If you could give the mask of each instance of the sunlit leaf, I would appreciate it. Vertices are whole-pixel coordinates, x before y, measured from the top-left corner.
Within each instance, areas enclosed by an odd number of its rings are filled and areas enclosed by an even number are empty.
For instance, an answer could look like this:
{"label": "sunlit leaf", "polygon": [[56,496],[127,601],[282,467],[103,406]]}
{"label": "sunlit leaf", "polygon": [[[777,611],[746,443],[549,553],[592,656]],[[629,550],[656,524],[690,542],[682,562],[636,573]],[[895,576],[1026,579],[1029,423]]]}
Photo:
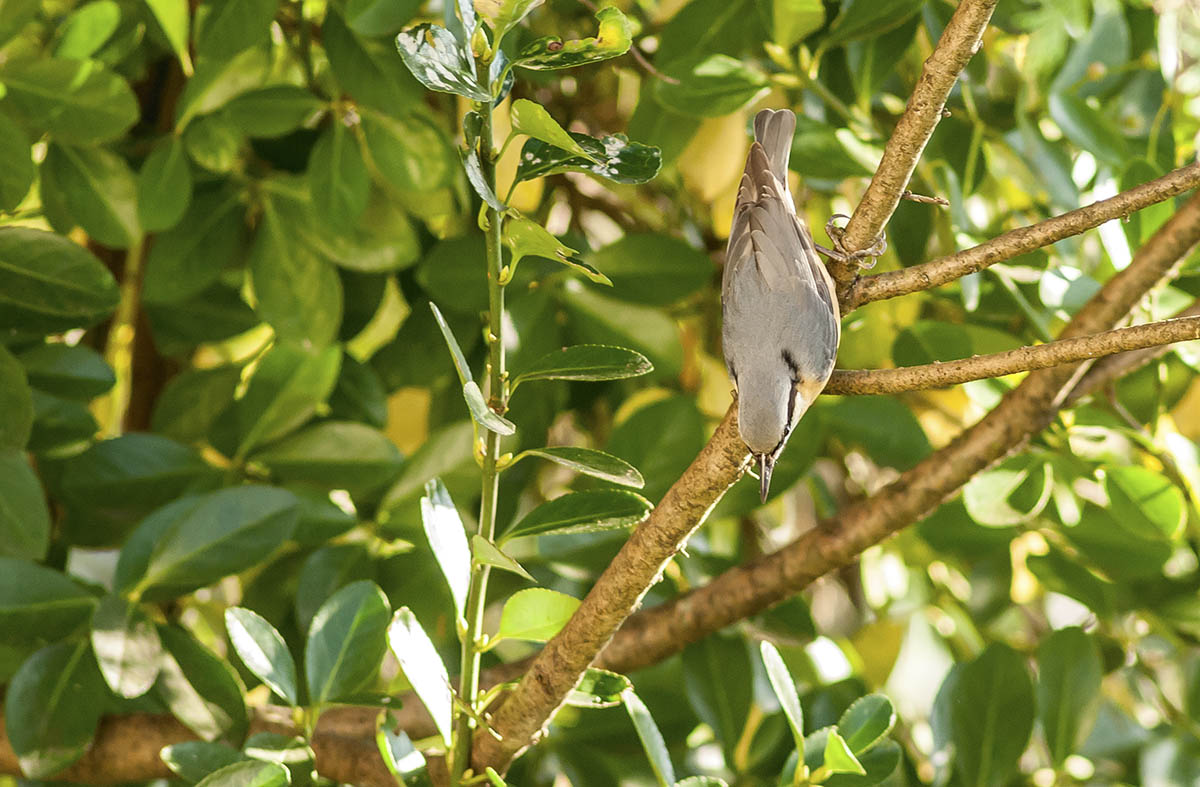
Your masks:
{"label": "sunlit leaf", "polygon": [[622,490],[598,490],[569,493],[542,504],[528,514],[502,536],[500,543],[516,538],[534,535],[595,532],[626,527],[636,524],[647,517],[652,507],[648,500],[635,493]]}
{"label": "sunlit leaf", "polygon": [[614,6],[602,8],[596,13],[599,29],[596,37],[567,41],[555,36],[541,38],[523,47],[514,59],[513,65],[536,70],[568,68],[618,57],[628,51],[632,43],[632,25],[622,12]]}
{"label": "sunlit leaf", "polygon": [[654,178],[661,168],[662,154],[659,148],[631,141],[623,134],[607,135],[599,138],[576,132],[566,132],[577,145],[589,154],[585,157],[537,139],[529,139],[522,148],[516,176],[518,181],[529,180],[553,174],[572,171],[588,173],[617,183],[630,184],[644,183]]}

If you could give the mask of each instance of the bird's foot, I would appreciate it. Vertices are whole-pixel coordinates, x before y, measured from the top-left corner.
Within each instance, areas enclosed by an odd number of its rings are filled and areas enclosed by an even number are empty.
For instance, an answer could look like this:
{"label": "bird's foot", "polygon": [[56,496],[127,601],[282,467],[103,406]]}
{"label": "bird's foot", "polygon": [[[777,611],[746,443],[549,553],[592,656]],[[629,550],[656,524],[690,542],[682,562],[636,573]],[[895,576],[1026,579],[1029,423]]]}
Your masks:
{"label": "bird's foot", "polygon": [[821,246],[814,244],[817,251],[825,256],[843,263],[855,263],[861,269],[869,269],[874,267],[877,258],[886,252],[887,247],[886,236],[882,233],[877,237],[872,245],[868,248],[852,252],[846,249],[843,244],[844,228],[836,225],[836,220],[840,218],[845,219],[850,218],[842,214],[834,214],[827,222],[825,226],[826,233],[834,244],[834,249],[827,249]]}

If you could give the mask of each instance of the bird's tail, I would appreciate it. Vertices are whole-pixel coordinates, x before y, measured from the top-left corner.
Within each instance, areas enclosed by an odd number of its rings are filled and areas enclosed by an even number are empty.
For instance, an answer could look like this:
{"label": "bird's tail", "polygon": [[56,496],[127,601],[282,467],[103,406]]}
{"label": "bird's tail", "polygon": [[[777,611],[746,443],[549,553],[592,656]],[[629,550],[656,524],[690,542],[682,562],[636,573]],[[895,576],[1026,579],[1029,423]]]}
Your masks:
{"label": "bird's tail", "polygon": [[776,110],[764,109],[757,114],[754,122],[755,138],[763,147],[768,159],[772,173],[783,183],[787,183],[788,164],[792,142],[796,126],[796,115],[789,109]]}

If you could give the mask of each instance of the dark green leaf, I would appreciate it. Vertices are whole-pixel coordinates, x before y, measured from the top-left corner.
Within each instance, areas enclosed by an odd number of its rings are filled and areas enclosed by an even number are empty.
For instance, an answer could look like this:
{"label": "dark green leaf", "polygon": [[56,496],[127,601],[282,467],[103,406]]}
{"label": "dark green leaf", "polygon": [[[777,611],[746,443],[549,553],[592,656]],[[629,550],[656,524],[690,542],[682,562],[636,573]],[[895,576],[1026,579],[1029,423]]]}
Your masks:
{"label": "dark green leaf", "polygon": [[752,668],[746,644],[741,638],[713,635],[690,645],[683,651],[683,667],[686,696],[698,717],[712,728],[718,741],[726,752],[732,752],[737,744],[748,715],[752,699]]}
{"label": "dark green leaf", "polygon": [[1132,466],[1106,468],[1106,489],[1108,493],[1110,511],[1129,530],[1148,538],[1176,538],[1180,533],[1186,519],[1185,501],[1181,490],[1166,476],[1143,467]]}
{"label": "dark green leaf", "polygon": [[426,537],[450,589],[458,617],[465,620],[468,590],[471,574],[471,551],[466,538],[465,526],[445,486],[440,479],[435,478],[425,485],[426,494],[421,499],[422,522]]}
{"label": "dark green leaf", "polygon": [[182,65],[185,74],[191,76],[192,66],[188,48],[190,21],[190,11],[187,0],[147,0],[147,4],[170,46]]}
{"label": "dark green leaf", "polygon": [[74,346],[58,343],[47,343],[21,353],[20,358],[30,385],[45,392],[86,402],[108,391],[115,382],[115,376],[111,368],[95,350],[81,345]]}
{"label": "dark green leaf", "polygon": [[647,481],[642,493],[651,500],[659,500],[673,482],[695,458],[706,442],[704,421],[693,399],[682,394],[646,405],[637,410],[614,429],[605,450],[638,467]]}
{"label": "dark green leaf", "polygon": [[398,512],[406,509],[412,513],[414,522],[419,512],[418,499],[424,491],[424,484],[434,477],[470,473],[477,479],[478,469],[473,460],[474,452],[475,424],[469,420],[461,420],[432,431],[423,446],[406,461],[403,472],[380,503],[381,521],[387,521]]}
{"label": "dark green leaf", "polygon": [[770,642],[764,641],[759,646],[768,679],[784,713],[791,731],[801,760],[804,756],[803,712],[793,679],[777,649]]}
{"label": "dark green leaf", "polygon": [[313,618],[305,646],[305,671],[311,701],[318,705],[349,697],[361,689],[376,673],[387,649],[386,635],[390,616],[390,607],[386,596],[373,582],[363,580],[344,587],[324,603]]}
{"label": "dark green leaf", "polygon": [[1047,589],[1074,598],[1098,614],[1110,614],[1114,606],[1115,586],[1099,577],[1056,547],[1052,547],[1046,555],[1031,555],[1026,558],[1026,565]]}
{"label": "dark green leaf", "polygon": [[248,136],[258,138],[271,138],[283,136],[303,126],[326,106],[323,101],[310,91],[293,85],[272,85],[240,94],[225,107],[224,113],[229,122]]}
{"label": "dark green leaf", "polygon": [[588,255],[587,259],[611,280],[614,295],[630,302],[662,306],[671,304],[696,292],[706,286],[713,278],[714,266],[708,255],[679,239],[661,234],[633,233]]}
{"label": "dark green leaf", "polygon": [[158,675],[161,644],[153,624],[139,607],[120,596],[110,594],[101,600],[93,615],[91,633],[92,647],[102,675],[114,693],[124,698],[137,698],[151,689]]}
{"label": "dark green leaf", "polygon": [[454,35],[447,28],[430,24],[422,24],[399,33],[396,39],[397,48],[405,64],[416,78],[430,90],[460,95],[475,101],[486,102],[492,99],[490,91],[478,83],[474,60]]}
{"label": "dark green leaf", "polygon": [[860,396],[841,399],[832,407],[821,411],[821,417],[827,420],[829,428],[845,442],[860,446],[877,462],[903,470],[911,467],[930,453],[931,447],[920,424],[907,406],[891,397]]}
{"label": "dark green leaf", "polygon": [[461,151],[463,166],[468,180],[474,190],[487,206],[498,212],[506,212],[506,206],[498,198],[483,171],[477,150],[472,149],[468,151]]}
{"label": "dark green leaf", "polygon": [[[353,96],[361,111],[364,106],[386,113],[395,113],[403,108],[419,103],[423,93],[421,86],[410,74],[402,59],[398,57],[390,41],[365,39],[350,28],[336,7],[330,7],[322,27],[322,43],[327,53],[333,74],[343,91]],[[347,8],[348,15],[353,11],[353,1]],[[402,3],[388,4],[391,8],[399,8]]]}
{"label": "dark green leaf", "polygon": [[258,446],[275,440],[293,431],[310,419],[316,410],[327,398],[336,382],[342,355],[340,348],[332,346],[313,353],[288,344],[276,344],[260,361],[244,396],[238,401],[237,414],[243,436],[237,452],[243,456]]}
{"label": "dark green leaf", "polygon": [[855,701],[842,715],[837,724],[837,730],[853,755],[860,755],[870,750],[890,732],[897,720],[895,711],[890,700],[882,694],[870,694]]}
{"label": "dark green leaf", "polygon": [[225,611],[224,618],[231,645],[248,670],[293,707],[299,704],[299,690],[294,662],[285,642],[277,630],[257,613],[241,607],[232,607]]}
{"label": "dark green leaf", "polygon": [[177,136],[170,136],[164,143],[159,145],[146,159],[138,175],[137,190],[138,215],[142,226],[147,232],[160,232],[176,225],[183,216],[192,198],[193,180],[182,142]]}
{"label": "dark green leaf", "polygon": [[177,440],[188,442],[199,440],[205,436],[216,419],[232,402],[241,377],[241,368],[232,364],[205,369],[187,369],[171,379],[158,396],[151,419],[151,427],[154,431]]}
{"label": "dark green leaf", "polygon": [[14,212],[29,192],[36,176],[36,169],[32,159],[30,142],[26,134],[4,113],[0,111],[0,211]]}
{"label": "dark green leaf", "polygon": [[1149,579],[1158,576],[1174,550],[1172,543],[1164,538],[1138,530],[1138,523],[1129,523],[1116,517],[1107,509],[1089,503],[1084,506],[1079,524],[1063,529],[1068,539],[1091,563],[1113,580]]}
{"label": "dark green leaf", "polygon": [[190,784],[195,784],[210,774],[224,767],[248,759],[242,753],[224,744],[201,741],[187,741],[163,747],[159,756],[172,772]]}
{"label": "dark green leaf", "polygon": [[451,722],[453,706],[453,697],[446,668],[433,644],[408,607],[401,607],[394,615],[388,630],[388,638],[391,649],[413,689],[430,714],[444,744],[449,745],[451,738]]}
{"label": "dark green leaf", "polygon": [[361,127],[368,154],[375,169],[382,178],[385,185],[400,193],[408,192],[425,193],[451,183],[457,174],[459,162],[444,133],[426,114],[414,111],[395,116],[367,110],[362,112]]}
{"label": "dark green leaf", "polygon": [[24,449],[29,440],[32,431],[34,416],[33,395],[28,382],[26,369],[4,346],[0,344],[0,449]]}
{"label": "dark green leaf", "polygon": [[865,38],[875,37],[902,24],[920,9],[926,0],[849,0],[843,4],[840,13],[833,23],[823,45],[830,47],[850,41]]}
{"label": "dark green leaf", "polygon": [[90,144],[115,139],[125,133],[140,117],[137,101],[125,80],[95,60],[42,59],[14,59],[0,67],[0,81],[8,89],[0,105],[29,127],[50,133],[59,143]]}
{"label": "dark green leaf", "polygon": [[788,50],[810,34],[820,29],[825,23],[825,9],[822,0],[772,0],[772,31],[774,42]]}
{"label": "dark green leaf", "polygon": [[621,704],[623,694],[627,691],[632,692],[632,684],[628,677],[608,670],[589,668],[568,695],[564,703],[569,706],[588,708],[607,708]]}
{"label": "dark green leaf", "polygon": [[1054,631],[1039,644],[1037,658],[1038,668],[1037,701],[1038,713],[1053,763],[1058,766],[1070,755],[1078,751],[1091,730],[1099,709],[1103,669],[1098,648],[1092,638],[1080,628],[1072,627]]}
{"label": "dark green leaf", "polygon": [[96,599],[63,574],[28,561],[0,556],[0,640],[10,644],[40,644],[60,639],[77,629],[89,619],[96,604]]}
{"label": "dark green leaf", "polygon": [[564,626],[578,608],[581,601],[568,595],[544,588],[529,588],[513,594],[504,604],[497,632],[489,642],[494,643],[504,639],[514,639],[541,642],[547,642]]}
{"label": "dark green leaf", "polygon": [[51,143],[42,166],[43,188],[56,190],[60,193],[71,219],[102,244],[116,248],[128,248],[140,239],[141,229],[138,218],[137,185],[133,174],[122,158],[102,148],[69,147]]}
{"label": "dark green leaf", "polygon": [[210,774],[197,784],[197,787],[286,787],[290,784],[288,771],[281,765],[256,759],[251,759],[228,765]]}
{"label": "dark green leaf", "polygon": [[670,110],[687,116],[698,117],[719,117],[736,111],[753,100],[768,88],[769,82],[765,74],[738,59],[722,54],[712,54],[668,66],[665,71],[675,82],[660,81],[655,84],[655,98]]}
{"label": "dark green leaf", "polygon": [[5,717],[8,740],[25,776],[32,779],[47,780],[77,760],[90,745],[106,701],[106,690],[87,641],[67,641],[46,647],[29,657],[9,682],[5,697]]}
{"label": "dark green leaf", "polygon": [[1004,784],[1015,767],[1029,740],[1034,718],[1034,695],[1032,682],[1021,657],[1006,646],[993,642],[978,658],[961,668],[950,699],[951,737],[954,743],[956,769],[965,784],[990,785]]}
{"label": "dark green leaf", "polygon": [[47,394],[35,389],[33,393],[34,413],[34,426],[26,449],[35,453],[61,452],[68,454],[81,450],[93,439],[99,428],[97,423],[85,405],[78,402]]}
{"label": "dark green leaf", "polygon": [[215,655],[179,626],[158,626],[158,634],[164,650],[155,691],[176,718],[202,739],[210,741],[223,736],[239,741],[244,735],[249,723],[241,684],[228,661]]}
{"label": "dark green leaf", "polygon": [[50,534],[50,518],[43,489],[24,452],[14,447],[0,447],[0,555],[37,560],[43,559],[49,546]]}
{"label": "dark green leaf", "polygon": [[669,785],[675,783],[675,775],[669,752],[662,735],[646,706],[638,696],[630,689],[623,694],[624,704],[646,753],[659,785]]}
{"label": "dark green leaf", "polygon": [[508,435],[515,433],[515,425],[493,411],[486,402],[478,385],[473,379],[471,372],[461,349],[448,324],[436,306],[431,301],[430,306],[450,352],[462,386],[463,395],[473,419],[480,425],[498,434]]}
{"label": "dark green leaf", "polygon": [[159,509],[140,524],[122,551],[118,574],[122,589],[131,589],[147,600],[171,598],[187,593],[254,565],[265,558],[290,536],[297,520],[297,501],[293,494],[281,489],[261,486],[241,486],[179,499]]}
{"label": "dark green leaf", "polygon": [[314,209],[336,228],[347,229],[354,227],[366,209],[369,195],[369,175],[356,141],[343,124],[335,120],[314,146],[310,156],[308,174]]}
{"label": "dark green leaf", "polygon": [[55,57],[80,60],[92,57],[116,31],[121,21],[121,8],[111,0],[95,0],[77,7],[60,25],[56,35],[57,41],[54,50]]}
{"label": "dark green leaf", "polygon": [[1040,514],[1050,500],[1054,478],[1052,468],[1043,458],[1034,454],[1022,454],[1008,459],[995,467],[975,475],[963,488],[963,500],[969,514],[978,524],[990,526],[1006,526],[1028,521]]}
{"label": "dark green leaf", "polygon": [[293,787],[305,787],[312,784],[316,776],[314,768],[315,762],[315,753],[302,736],[291,736],[274,732],[267,731],[254,734],[248,739],[243,747],[243,753],[256,760],[270,762],[283,766],[290,774],[289,784]]}
{"label": "dark green leaf", "polygon": [[598,450],[571,446],[556,446],[526,450],[523,455],[540,457],[564,466],[583,474],[639,489],[644,486],[644,479],[635,467],[619,458]]}
{"label": "dark green leaf", "polygon": [[375,571],[372,557],[363,543],[338,543],[321,547],[307,557],[300,569],[294,603],[296,618],[302,632],[307,634],[312,621],[320,607],[338,590],[354,581],[374,577]]}
{"label": "dark green leaf", "polygon": [[7,43],[32,19],[39,9],[40,3],[36,0],[3,0],[0,4],[0,46]]}
{"label": "dark green leaf", "polygon": [[564,287],[559,297],[567,312],[567,338],[574,344],[614,345],[639,352],[653,365],[655,374],[661,379],[673,379],[682,371],[683,355],[678,322],[659,309],[626,302],[594,288],[580,287]]}
{"label": "dark green leaf", "polygon": [[202,116],[192,121],[183,132],[183,140],[186,152],[193,161],[205,169],[215,173],[231,174],[238,168],[247,144],[246,137],[224,111]]}
{"label": "dark green leaf", "polygon": [[631,184],[645,183],[655,177],[661,168],[662,154],[659,148],[631,141],[623,134],[607,135],[599,138],[576,132],[568,132],[569,136],[590,155],[584,157],[536,139],[529,139],[522,149],[516,176],[518,181],[529,180],[553,174],[572,171],[592,174],[618,183]]}
{"label": "dark green leaf", "polygon": [[182,219],[165,232],[156,237],[147,259],[142,291],[143,298],[149,303],[174,303],[198,295],[217,281],[229,261],[240,257],[244,243],[244,208],[237,190],[227,187],[200,191],[191,203]]}
{"label": "dark green leaf", "polygon": [[625,348],[600,345],[575,345],[549,354],[538,361],[530,368],[519,373],[513,383],[514,390],[521,382],[549,379],[593,381],[623,379],[644,375],[653,370],[652,364],[640,353]]}
{"label": "dark green leaf", "polygon": [[277,0],[226,0],[211,7],[208,15],[204,17],[204,24],[196,31],[195,42],[198,57],[213,60],[224,60],[267,38],[269,27],[277,9]]}
{"label": "dark green leaf", "polygon": [[[901,758],[901,749],[894,741],[885,740],[860,756],[854,758],[866,773],[861,775],[857,773],[850,772],[834,773],[821,783],[826,787],[868,787],[881,783],[896,770]],[[829,734],[836,731],[834,727],[825,727],[814,732],[806,738],[805,761],[811,772],[823,765]],[[785,772],[790,779],[790,770],[785,768]]]}
{"label": "dark green leaf", "polygon": [[569,493],[542,504],[528,514],[502,536],[500,543],[519,537],[548,534],[584,533],[628,527],[640,522],[648,516],[652,506],[646,499],[635,493],[623,490],[598,490]]}
{"label": "dark green leaf", "polygon": [[589,152],[584,148],[564,129],[558,124],[543,106],[527,99],[517,99],[512,104],[510,110],[512,129],[514,133],[524,134],[553,147],[561,149],[573,155],[595,160]]}
{"label": "dark green leaf", "polygon": [[345,13],[347,22],[354,31],[364,36],[372,37],[390,35],[401,29],[417,10],[420,4],[418,0],[347,0]]}
{"label": "dark green leaf", "polygon": [[1124,138],[1108,116],[1087,104],[1083,99],[1071,94],[1052,93],[1047,101],[1050,116],[1068,139],[1080,149],[1090,152],[1102,161],[1116,167],[1123,167],[1128,159],[1128,147]]}
{"label": "dark green leaf", "polygon": [[848,129],[840,129],[817,120],[801,116],[797,120],[797,129],[793,138],[788,168],[808,178],[843,179],[849,177],[868,176],[873,173],[878,152],[858,141]]}
{"label": "dark green leaf", "polygon": [[523,47],[513,61],[514,66],[536,70],[563,69],[610,59],[624,54],[632,44],[632,25],[619,9],[611,6],[597,10],[598,32],[596,37],[565,41],[555,36],[541,38]]}
{"label": "dark green leaf", "polygon": [[305,482],[327,489],[346,489],[356,498],[379,490],[396,476],[402,463],[402,457],[393,443],[380,431],[361,423],[337,421],[322,421],[286,437],[251,455],[251,460],[268,468],[273,477],[286,483]]}

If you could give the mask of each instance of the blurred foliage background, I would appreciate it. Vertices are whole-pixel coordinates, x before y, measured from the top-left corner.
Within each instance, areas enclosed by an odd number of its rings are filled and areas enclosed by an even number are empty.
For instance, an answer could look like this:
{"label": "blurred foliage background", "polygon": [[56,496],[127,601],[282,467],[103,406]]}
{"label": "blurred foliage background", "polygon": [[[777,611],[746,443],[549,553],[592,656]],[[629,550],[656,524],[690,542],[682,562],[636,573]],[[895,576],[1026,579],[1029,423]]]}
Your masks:
{"label": "blurred foliage background", "polygon": [[[395,53],[395,33],[443,10],[414,0],[0,0],[0,682],[24,680],[5,697],[9,738],[48,766],[28,775],[46,779],[88,746],[99,712],[172,711],[203,737],[238,739],[245,729],[242,684],[255,704],[272,694],[229,651],[222,613],[236,603],[270,620],[298,656],[317,610],[338,588],[365,578],[417,614],[447,663],[457,663],[453,605],[421,528],[419,500],[429,479],[441,477],[469,526],[480,497],[473,428],[428,301],[441,308],[474,369],[482,368],[487,297],[479,207],[457,155],[466,100],[422,89]],[[1063,415],[1025,450],[972,480],[959,498],[788,602],[630,677],[662,730],[679,774],[711,774],[739,784],[774,784],[792,741],[757,654],[757,640],[773,639],[798,681],[809,733],[834,723],[856,698],[880,690],[895,705],[901,757],[885,784],[1196,784],[1200,779],[1200,516],[1200,347],[1174,349]],[[508,289],[507,353],[516,371],[565,344],[614,344],[638,350],[655,365],[649,376],[606,383],[532,382],[513,400],[505,452],[556,444],[600,448],[638,467],[653,503],[690,462],[732,399],[720,351],[720,265],[754,110],[768,106],[797,110],[793,189],[811,226],[852,209],[953,6],[940,0],[643,0],[617,3],[632,22],[638,55],[568,71],[522,71],[495,119],[503,140],[513,97],[540,102],[563,127],[597,136],[616,133],[661,149],[662,171],[647,185],[622,185],[575,172],[516,183],[509,198],[613,282],[602,287],[547,259],[526,258]],[[901,202],[879,270],[916,264],[1113,194],[1194,160],[1200,124],[1200,10],[1189,0],[1005,0],[952,97],[910,188],[949,199],[950,208]],[[739,480],[647,598],[651,605],[794,538],[849,501],[869,494],[980,418],[1014,382],[1004,378],[890,397],[824,397],[799,425],[775,471],[771,501],[759,506],[755,479]],[[959,358],[1048,340],[1173,212],[1168,202],[935,290],[868,305],[845,318],[839,368],[877,368]],[[512,773],[511,784],[654,784],[629,718],[613,710],[569,710]],[[217,712],[197,722],[158,672],[148,693],[125,698],[83,667],[98,602],[133,594],[187,683]],[[539,584],[580,598],[626,536],[618,532],[526,538],[513,552]],[[608,487],[556,465],[524,461],[501,476],[500,527],[565,491]],[[146,585],[146,557],[177,524],[230,530],[206,572]],[[514,50],[542,35],[595,36],[591,3],[548,0],[505,40]],[[1175,280],[1141,304],[1138,320],[1164,319],[1200,296],[1200,255],[1193,254]],[[63,668],[91,701],[62,703],[27,687]],[[507,573],[493,582],[489,620],[525,580]],[[374,692],[405,688],[388,659],[365,685]],[[497,169],[502,189],[514,181],[522,146],[509,145]],[[537,646],[507,642],[487,656],[491,663],[524,657]]]}

